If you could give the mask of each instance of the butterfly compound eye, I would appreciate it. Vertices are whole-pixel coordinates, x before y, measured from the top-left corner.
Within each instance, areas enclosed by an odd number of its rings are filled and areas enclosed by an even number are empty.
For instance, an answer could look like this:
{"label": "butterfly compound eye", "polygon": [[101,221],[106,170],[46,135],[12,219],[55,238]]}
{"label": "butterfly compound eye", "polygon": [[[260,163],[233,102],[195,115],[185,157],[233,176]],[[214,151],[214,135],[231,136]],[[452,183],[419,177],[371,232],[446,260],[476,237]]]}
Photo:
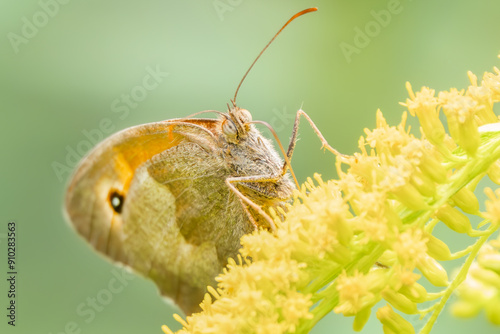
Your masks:
{"label": "butterfly compound eye", "polygon": [[115,190],[111,190],[108,197],[109,202],[113,210],[117,213],[121,213],[122,211],[124,200],[124,196],[117,191]]}
{"label": "butterfly compound eye", "polygon": [[224,119],[222,126],[222,130],[224,134],[225,135],[230,138],[233,138],[237,136],[237,130],[236,126],[231,120],[227,119],[225,121]]}

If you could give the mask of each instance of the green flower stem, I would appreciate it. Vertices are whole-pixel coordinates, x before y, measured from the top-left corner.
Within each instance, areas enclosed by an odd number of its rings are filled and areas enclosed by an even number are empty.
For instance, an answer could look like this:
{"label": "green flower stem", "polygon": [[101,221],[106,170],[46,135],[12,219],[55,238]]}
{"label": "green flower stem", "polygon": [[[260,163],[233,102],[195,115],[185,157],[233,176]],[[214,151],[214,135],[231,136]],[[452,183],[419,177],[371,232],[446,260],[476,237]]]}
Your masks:
{"label": "green flower stem", "polygon": [[452,181],[451,183],[446,184],[440,192],[440,197],[438,201],[432,205],[438,207],[445,203],[445,202],[459,190],[476,178],[480,174],[485,172],[492,164],[500,158],[500,134],[496,133],[494,137],[487,138],[485,143],[479,148],[478,153],[475,158],[473,158],[456,174],[451,177]]}
{"label": "green flower stem", "polygon": [[[429,301],[434,300],[443,296],[444,295],[444,291],[439,291],[441,292],[433,293],[427,293],[427,301]],[[425,312],[425,310],[420,311],[423,312]]]}
{"label": "green flower stem", "polygon": [[450,260],[454,260],[465,256],[471,252],[474,248],[474,245],[471,245],[466,248],[462,250],[451,254]]}
{"label": "green flower stem", "polygon": [[[339,293],[335,288],[334,290],[328,299],[322,300],[318,306],[314,308],[311,312],[313,314],[313,318],[308,320],[303,321],[299,326],[297,333],[307,333],[327,314],[332,311],[334,307],[338,304],[339,300]],[[332,283],[331,287],[336,287],[336,283]]]}
{"label": "green flower stem", "polygon": [[432,232],[434,228],[439,222],[439,220],[435,218],[430,221],[430,222],[426,224],[424,230],[429,233],[433,233]]}
{"label": "green flower stem", "polygon": [[477,230],[473,230],[467,234],[469,235],[467,236],[474,237],[480,237],[485,235],[486,233],[487,235],[487,231]]}
{"label": "green flower stem", "polygon": [[[342,267],[338,267],[333,270],[326,273],[316,279],[306,287],[300,291],[305,294],[310,293],[315,293],[319,290],[326,286],[327,284],[331,282],[340,274],[343,269]],[[317,296],[319,300],[323,297]],[[313,300],[314,302],[314,298],[313,296]]]}
{"label": "green flower stem", "polygon": [[493,227],[488,230],[489,233],[479,238],[473,246],[473,248],[469,256],[460,270],[458,274],[444,292],[442,299],[438,303],[432,306],[433,312],[431,316],[425,325],[419,333],[420,334],[429,334],[437,318],[443,309],[447,302],[449,298],[454,291],[465,279],[467,275],[469,269],[481,247],[487,240],[497,229]]}
{"label": "green flower stem", "polygon": [[[310,331],[314,327],[316,323],[333,310],[336,305],[337,307],[339,300],[339,294],[336,288],[336,284],[333,283],[320,292],[316,292],[316,296],[322,299],[316,307],[310,312],[314,315],[312,319],[301,322],[298,333]],[[371,244],[368,250],[365,250],[367,255],[353,261],[347,265],[346,270],[349,273],[353,273],[356,269],[360,272],[367,272],[373,267],[374,263],[378,260],[385,250],[386,249],[379,244]],[[340,272],[335,275],[332,272],[329,276],[337,277]],[[333,280],[332,278],[329,282]],[[324,286],[323,284],[320,288]]]}

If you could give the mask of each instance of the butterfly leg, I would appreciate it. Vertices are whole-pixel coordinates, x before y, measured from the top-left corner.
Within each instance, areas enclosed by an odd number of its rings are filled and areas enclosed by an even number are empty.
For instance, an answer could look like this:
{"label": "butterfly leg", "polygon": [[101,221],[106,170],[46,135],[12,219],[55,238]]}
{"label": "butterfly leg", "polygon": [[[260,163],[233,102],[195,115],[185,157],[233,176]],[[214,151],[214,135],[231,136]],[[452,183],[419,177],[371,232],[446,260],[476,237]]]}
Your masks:
{"label": "butterfly leg", "polygon": [[243,200],[239,197],[238,198],[244,210],[253,226],[256,231],[259,227],[259,226],[255,219],[249,210],[247,206]]}
{"label": "butterfly leg", "polygon": [[[309,123],[316,134],[320,140],[322,144],[322,149],[326,149],[338,157],[346,158],[350,156],[341,153],[329,145],[325,138],[312,120],[301,108],[297,112],[292,132],[292,136],[291,136],[288,148],[287,153],[288,160],[291,161],[294,149],[296,144],[300,119],[302,115]],[[283,169],[283,174],[285,173],[288,167],[285,162]]]}
{"label": "butterfly leg", "polygon": [[[270,229],[274,232],[276,231],[276,227],[272,218],[257,204],[249,198],[242,193],[234,184],[236,183],[249,182],[270,182],[275,181],[282,176],[271,177],[264,175],[257,175],[256,176],[228,177],[225,181],[226,185],[232,190],[242,203],[247,205],[252,208],[258,213],[268,222]],[[245,208],[248,215],[255,225],[258,225],[253,218],[248,210]]]}

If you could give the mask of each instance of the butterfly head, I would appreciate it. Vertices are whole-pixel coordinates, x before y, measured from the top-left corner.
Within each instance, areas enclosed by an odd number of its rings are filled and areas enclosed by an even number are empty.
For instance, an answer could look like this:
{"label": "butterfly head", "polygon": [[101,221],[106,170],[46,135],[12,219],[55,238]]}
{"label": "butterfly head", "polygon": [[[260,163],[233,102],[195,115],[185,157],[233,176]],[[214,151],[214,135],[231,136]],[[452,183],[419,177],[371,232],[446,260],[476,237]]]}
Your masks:
{"label": "butterfly head", "polygon": [[228,142],[235,144],[246,138],[249,132],[252,128],[249,122],[252,122],[252,115],[248,110],[233,106],[233,108],[230,108],[228,112],[222,122],[222,132]]}

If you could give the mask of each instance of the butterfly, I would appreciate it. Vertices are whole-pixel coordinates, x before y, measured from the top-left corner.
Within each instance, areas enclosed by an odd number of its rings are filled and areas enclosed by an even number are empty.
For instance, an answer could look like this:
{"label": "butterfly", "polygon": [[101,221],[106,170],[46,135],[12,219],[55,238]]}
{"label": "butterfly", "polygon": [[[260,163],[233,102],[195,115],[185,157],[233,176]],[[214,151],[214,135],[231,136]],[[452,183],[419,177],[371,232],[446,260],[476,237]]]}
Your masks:
{"label": "butterfly", "polygon": [[66,215],[76,230],[96,249],[114,261],[119,262],[154,281],[163,295],[171,298],[187,315],[201,310],[199,304],[202,300],[208,285],[216,286],[215,277],[222,271],[229,257],[235,258],[240,248],[240,237],[258,228],[277,229],[267,213],[270,208],[283,207],[296,187],[289,174],[290,160],[295,146],[300,116],[306,117],[322,141],[323,146],[333,151],[307,114],[300,110],[297,114],[289,147],[286,152],[277,140],[284,155],[284,162],[269,140],[256,128],[256,124],[267,126],[276,138],[276,134],[267,123],[253,120],[250,112],[237,106],[236,97],[241,84],[256,61],[278,34],[296,17],[318,9],[310,8],[294,15],[278,32],[262,51],[242,79],[226,112],[210,111],[218,115],[217,119],[188,117],[135,126],[116,133],[99,144],[81,161],[68,185],[65,201]]}

